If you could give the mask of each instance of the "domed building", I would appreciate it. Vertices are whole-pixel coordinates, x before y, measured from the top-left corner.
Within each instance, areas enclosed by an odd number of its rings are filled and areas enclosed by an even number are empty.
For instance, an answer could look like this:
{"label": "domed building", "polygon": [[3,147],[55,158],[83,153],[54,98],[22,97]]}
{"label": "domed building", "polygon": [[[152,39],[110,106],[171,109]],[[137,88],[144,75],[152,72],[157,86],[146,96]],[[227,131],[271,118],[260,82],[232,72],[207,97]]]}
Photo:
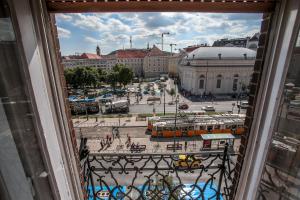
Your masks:
{"label": "domed building", "polygon": [[238,94],[246,91],[250,81],[256,56],[256,51],[241,47],[200,47],[189,53],[181,62],[178,69],[181,88],[190,93],[196,95],[210,94],[221,95]]}

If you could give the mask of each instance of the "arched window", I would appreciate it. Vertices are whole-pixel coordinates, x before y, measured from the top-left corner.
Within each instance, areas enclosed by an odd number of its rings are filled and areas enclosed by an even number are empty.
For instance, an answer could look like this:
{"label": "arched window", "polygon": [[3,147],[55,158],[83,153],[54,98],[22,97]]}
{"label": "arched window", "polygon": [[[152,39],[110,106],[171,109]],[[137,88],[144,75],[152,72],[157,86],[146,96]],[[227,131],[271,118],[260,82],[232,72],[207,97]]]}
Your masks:
{"label": "arched window", "polygon": [[203,75],[200,76],[199,85],[199,89],[204,89],[204,83],[205,85],[204,79],[205,81],[205,76]]}
{"label": "arched window", "polygon": [[216,88],[221,88],[221,85],[222,75],[219,74],[217,77],[217,83]]}

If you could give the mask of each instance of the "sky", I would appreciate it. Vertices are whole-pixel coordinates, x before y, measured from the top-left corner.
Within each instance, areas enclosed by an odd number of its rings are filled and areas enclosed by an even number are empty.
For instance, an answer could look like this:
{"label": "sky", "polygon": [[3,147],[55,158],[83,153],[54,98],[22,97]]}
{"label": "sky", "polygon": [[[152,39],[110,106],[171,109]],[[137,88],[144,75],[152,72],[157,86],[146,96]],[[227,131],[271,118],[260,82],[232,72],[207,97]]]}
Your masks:
{"label": "sky", "polygon": [[83,14],[79,13],[73,14],[56,14],[56,19],[62,55],[72,55],[76,53],[95,53],[96,46],[99,45],[102,54],[107,54],[116,49],[130,48],[130,35],[132,38],[132,48],[146,48],[148,42],[151,48],[154,44],[161,49],[161,33],[168,32],[171,34],[164,36],[164,50],[169,51],[171,42],[177,45],[173,49],[173,53],[190,45],[205,44],[212,45],[215,40],[226,38],[231,38],[251,36],[255,33],[259,32],[262,14],[244,14],[236,13],[232,14],[216,13],[174,13],[170,12],[158,13],[138,13],[95,13]]}

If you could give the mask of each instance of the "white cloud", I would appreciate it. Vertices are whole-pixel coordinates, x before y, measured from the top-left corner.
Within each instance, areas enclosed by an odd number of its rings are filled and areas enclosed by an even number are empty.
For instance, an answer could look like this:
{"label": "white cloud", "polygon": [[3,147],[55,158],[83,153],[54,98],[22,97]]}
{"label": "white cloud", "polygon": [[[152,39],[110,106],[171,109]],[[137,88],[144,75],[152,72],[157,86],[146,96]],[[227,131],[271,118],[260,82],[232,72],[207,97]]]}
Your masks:
{"label": "white cloud", "polygon": [[[216,40],[223,38],[228,38],[252,36],[254,33],[259,31],[259,24],[261,15],[253,14],[230,14],[208,13],[175,13],[167,12],[165,13],[108,13],[86,14],[63,14],[57,15],[58,19],[70,22],[73,26],[71,30],[73,34],[82,34],[78,37],[83,37],[85,42],[87,42],[91,45],[98,44],[101,46],[107,46],[101,50],[107,53],[118,48],[129,47],[129,37],[132,36],[133,40],[133,46],[136,48],[145,48],[148,42],[152,45],[161,42],[161,32],[170,32],[171,34],[165,36],[166,50],[169,46],[168,43],[177,43],[176,49],[181,48],[191,45],[206,43],[211,45]],[[70,37],[70,30],[67,34],[66,30],[60,30],[62,37]],[[98,37],[95,36],[92,32],[98,34]],[[93,34],[93,37],[88,36]]]}
{"label": "white cloud", "polygon": [[72,20],[72,16],[71,15],[63,14],[57,14],[55,15],[57,20],[67,21],[71,21]]}
{"label": "white cloud", "polygon": [[72,33],[68,30],[60,27],[57,27],[58,32],[58,36],[61,38],[70,38],[71,34]]}
{"label": "white cloud", "polygon": [[83,39],[87,42],[94,43],[99,43],[102,41],[100,40],[96,40],[98,39],[91,37],[87,36]]}

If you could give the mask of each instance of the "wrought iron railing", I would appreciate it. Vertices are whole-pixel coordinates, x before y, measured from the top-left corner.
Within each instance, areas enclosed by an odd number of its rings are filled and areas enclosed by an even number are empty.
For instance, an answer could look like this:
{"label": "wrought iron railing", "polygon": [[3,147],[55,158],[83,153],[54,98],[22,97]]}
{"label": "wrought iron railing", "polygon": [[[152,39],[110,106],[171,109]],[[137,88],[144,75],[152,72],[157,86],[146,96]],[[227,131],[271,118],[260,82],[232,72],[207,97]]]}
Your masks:
{"label": "wrought iron railing", "polygon": [[83,160],[83,164],[85,187],[84,185],[86,199],[92,200],[107,199],[128,199],[159,200],[170,199],[174,200],[178,199],[217,200],[221,200],[233,199],[230,197],[232,182],[232,178],[236,160],[236,154],[230,152],[226,145],[225,151],[190,153],[182,155],[178,154],[90,154]]}

